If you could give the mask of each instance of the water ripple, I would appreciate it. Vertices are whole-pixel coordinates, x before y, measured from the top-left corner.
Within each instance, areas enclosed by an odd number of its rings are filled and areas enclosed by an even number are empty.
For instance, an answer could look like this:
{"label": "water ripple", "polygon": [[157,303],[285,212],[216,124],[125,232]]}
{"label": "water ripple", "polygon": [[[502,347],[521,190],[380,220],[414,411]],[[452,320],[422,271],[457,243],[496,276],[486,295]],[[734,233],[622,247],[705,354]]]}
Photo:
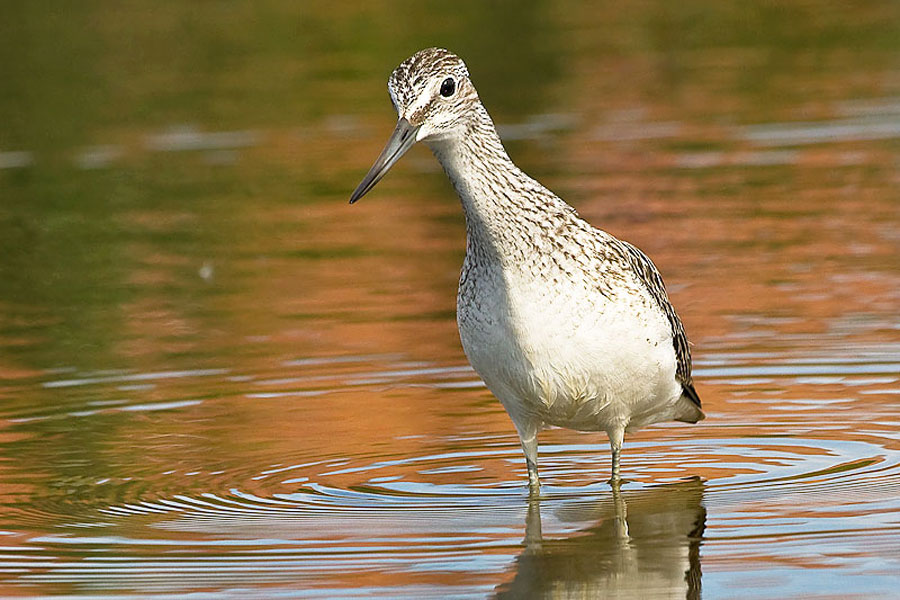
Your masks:
{"label": "water ripple", "polygon": [[[443,439],[397,434],[393,441],[421,451],[363,448],[339,456],[317,457],[283,455],[278,462],[261,461],[253,454],[220,465],[134,464],[130,473],[116,472],[58,480],[57,493],[21,506],[8,502],[5,513],[15,552],[0,555],[0,574],[22,586],[71,586],[96,592],[138,590],[156,594],[198,593],[202,589],[237,589],[247,584],[289,588],[301,580],[334,596],[336,573],[391,573],[413,582],[417,575],[459,571],[493,573],[508,568],[508,553],[515,552],[528,522],[525,465],[516,437],[504,418],[497,429],[449,434]],[[732,552],[760,553],[748,540],[767,539],[767,555],[796,555],[801,547],[866,549],[868,531],[896,540],[895,499],[900,493],[900,461],[891,391],[898,384],[900,365],[889,351],[799,356],[790,352],[711,352],[698,357],[695,374],[704,389],[710,419],[699,426],[659,425],[628,439],[623,465],[631,481],[624,486],[629,518],[637,524],[657,491],[703,481],[684,523],[691,524],[694,514],[713,514],[704,538],[711,549],[726,543],[720,555],[725,562]],[[383,394],[383,390],[432,389],[436,395],[449,386],[465,384],[452,393],[485,402],[468,366],[404,361],[401,356],[305,358],[290,360],[267,372],[207,369],[145,373],[72,373],[39,385],[89,399],[90,409],[8,414],[8,422],[24,430],[56,418],[104,419],[116,414],[131,419],[153,411],[165,424],[192,410],[221,410],[222,401],[301,402],[327,394]],[[544,536],[567,536],[605,526],[592,521],[610,507],[608,447],[602,435],[585,436],[560,431],[546,433],[539,455],[544,483],[541,502]],[[145,381],[191,389],[202,382],[209,390],[193,401],[158,398],[158,388],[131,390],[132,397],[113,399],[122,383]],[[436,587],[391,589],[396,597],[443,597],[450,583]],[[159,441],[178,444],[178,433],[162,430]]]}

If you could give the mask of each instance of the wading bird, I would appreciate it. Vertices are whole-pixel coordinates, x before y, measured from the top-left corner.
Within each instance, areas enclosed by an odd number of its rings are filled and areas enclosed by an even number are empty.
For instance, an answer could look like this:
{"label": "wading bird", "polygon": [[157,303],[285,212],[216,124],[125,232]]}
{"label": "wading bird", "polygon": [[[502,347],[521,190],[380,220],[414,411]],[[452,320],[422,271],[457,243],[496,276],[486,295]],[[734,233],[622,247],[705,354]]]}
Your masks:
{"label": "wading bird", "polygon": [[465,215],[467,239],[457,298],[457,320],[462,346],[473,367],[512,418],[523,448],[532,492],[538,489],[537,434],[546,425],[608,433],[612,452],[612,486],[620,483],[620,453],[625,433],[653,423],[673,420],[694,423],[705,417],[692,382],[690,350],[683,325],[669,301],[662,278],[651,260],[638,248],[588,224],[569,205],[518,168],[508,156],[491,119],[480,100],[462,60],[447,50],[429,47],[401,63],[390,75],[388,89],[400,119],[384,150],[351,196],[351,204],[365,195],[416,142],[424,142],[434,153],[459,195]]}

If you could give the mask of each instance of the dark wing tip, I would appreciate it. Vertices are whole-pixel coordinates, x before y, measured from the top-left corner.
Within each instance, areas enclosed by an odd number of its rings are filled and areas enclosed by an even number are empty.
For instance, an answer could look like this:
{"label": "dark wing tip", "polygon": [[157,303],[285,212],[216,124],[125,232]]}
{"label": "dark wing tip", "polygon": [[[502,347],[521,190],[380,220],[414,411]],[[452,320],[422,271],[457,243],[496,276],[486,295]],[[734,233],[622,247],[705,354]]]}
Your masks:
{"label": "dark wing tip", "polygon": [[683,383],[682,386],[684,395],[692,401],[698,408],[702,408],[701,402],[700,398],[693,385],[693,383]]}

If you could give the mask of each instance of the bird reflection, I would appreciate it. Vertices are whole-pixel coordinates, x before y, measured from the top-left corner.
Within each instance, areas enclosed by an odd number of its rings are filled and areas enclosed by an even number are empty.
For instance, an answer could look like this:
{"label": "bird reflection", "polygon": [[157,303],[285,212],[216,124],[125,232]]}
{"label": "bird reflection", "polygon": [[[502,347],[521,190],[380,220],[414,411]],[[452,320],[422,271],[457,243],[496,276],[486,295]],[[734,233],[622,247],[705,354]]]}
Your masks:
{"label": "bird reflection", "polygon": [[599,502],[565,505],[554,513],[562,522],[591,522],[596,524],[571,536],[558,539],[545,539],[541,532],[540,499],[535,498],[530,501],[526,524],[525,551],[516,559],[514,579],[498,588],[496,598],[619,598],[626,599],[685,598],[693,600],[701,598],[701,574],[699,549],[705,526],[706,511],[702,503],[704,486],[700,479],[692,479],[679,483],[630,492],[613,489],[611,497]]}

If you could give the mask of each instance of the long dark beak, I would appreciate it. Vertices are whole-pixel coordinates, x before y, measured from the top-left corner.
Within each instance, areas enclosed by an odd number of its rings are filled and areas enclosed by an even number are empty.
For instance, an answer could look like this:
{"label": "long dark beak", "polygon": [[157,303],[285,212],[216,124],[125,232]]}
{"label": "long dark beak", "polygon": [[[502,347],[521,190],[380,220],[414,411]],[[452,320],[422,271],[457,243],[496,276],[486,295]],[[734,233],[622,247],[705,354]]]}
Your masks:
{"label": "long dark beak", "polygon": [[354,203],[362,197],[375,186],[395,163],[411,148],[416,141],[416,133],[420,127],[411,125],[406,118],[400,118],[396,127],[383,150],[351,196],[350,203]]}

